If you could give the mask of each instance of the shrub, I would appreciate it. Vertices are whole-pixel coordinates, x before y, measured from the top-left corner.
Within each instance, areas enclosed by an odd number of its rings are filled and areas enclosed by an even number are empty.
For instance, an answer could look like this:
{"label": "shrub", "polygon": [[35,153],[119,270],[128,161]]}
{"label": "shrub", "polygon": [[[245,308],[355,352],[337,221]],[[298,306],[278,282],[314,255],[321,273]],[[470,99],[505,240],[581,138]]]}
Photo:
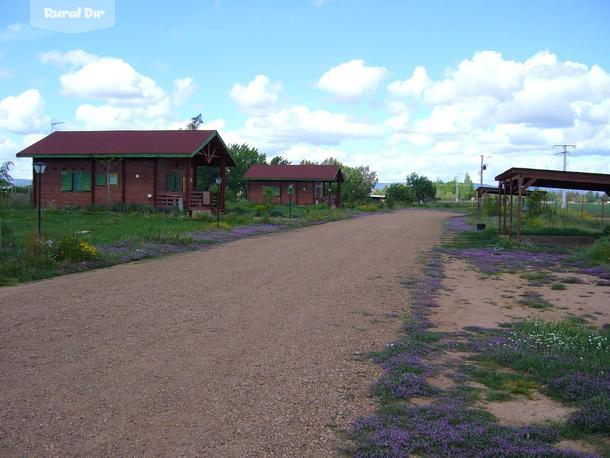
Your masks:
{"label": "shrub", "polygon": [[91,243],[79,239],[75,234],[70,234],[50,244],[53,258],[57,261],[61,262],[66,261],[71,262],[75,262],[87,260],[93,260],[99,257],[99,251]]}
{"label": "shrub", "polygon": [[284,212],[282,208],[278,207],[274,207],[276,208],[272,208],[269,212],[269,215],[272,217],[282,217],[284,216]]}
{"label": "shrub", "polygon": [[591,247],[586,250],[586,256],[595,262],[604,263],[610,263],[610,238],[601,238],[596,241]]}

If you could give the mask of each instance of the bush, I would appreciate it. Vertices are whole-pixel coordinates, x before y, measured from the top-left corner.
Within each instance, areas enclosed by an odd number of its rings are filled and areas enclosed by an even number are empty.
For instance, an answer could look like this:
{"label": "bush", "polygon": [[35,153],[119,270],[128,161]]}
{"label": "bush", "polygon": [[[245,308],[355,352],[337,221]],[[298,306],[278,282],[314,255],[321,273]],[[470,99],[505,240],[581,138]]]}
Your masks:
{"label": "bush", "polygon": [[610,263],[610,238],[601,238],[596,241],[591,247],[586,250],[586,256],[595,262],[602,263]]}
{"label": "bush", "polygon": [[412,203],[414,199],[412,188],[404,184],[397,183],[393,183],[386,188],[385,193],[386,198],[388,202],[392,202],[392,204],[396,202],[407,203]]}
{"label": "bush", "polygon": [[269,216],[274,217],[284,217],[284,212],[282,208],[280,207],[274,207],[276,208],[272,208],[269,212]]}
{"label": "bush", "polygon": [[91,243],[79,239],[75,234],[70,234],[54,242],[50,243],[53,258],[57,261],[62,262],[62,261],[75,262],[87,260],[93,260],[99,257],[99,251]]}

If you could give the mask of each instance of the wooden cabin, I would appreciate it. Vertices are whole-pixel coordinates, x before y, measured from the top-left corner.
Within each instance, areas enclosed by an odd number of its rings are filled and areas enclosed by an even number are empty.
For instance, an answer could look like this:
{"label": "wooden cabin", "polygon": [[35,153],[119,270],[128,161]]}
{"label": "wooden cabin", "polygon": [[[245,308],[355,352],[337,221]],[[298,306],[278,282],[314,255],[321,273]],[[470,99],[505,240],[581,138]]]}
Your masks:
{"label": "wooden cabin", "polygon": [[[42,207],[105,205],[124,203],[153,206],[164,209],[180,207],[187,211],[225,209],[226,168],[235,165],[224,142],[216,130],[179,130],[135,131],[127,130],[122,131],[62,131],[53,133],[18,153],[17,157],[32,157],[33,163],[44,162],[47,168],[40,178],[34,174],[34,206],[38,205],[38,194],[40,190],[40,203]],[[221,181],[220,186],[215,185],[218,176]]]}
{"label": "wooden cabin", "polygon": [[[344,180],[340,167],[335,165],[274,165],[256,164],[251,166],[244,176],[248,183],[247,192],[248,201],[263,203],[266,188],[270,191],[273,203],[282,204],[311,205],[324,204],[334,207],[341,207],[340,196],[341,184]],[[288,192],[292,188],[292,193]]]}

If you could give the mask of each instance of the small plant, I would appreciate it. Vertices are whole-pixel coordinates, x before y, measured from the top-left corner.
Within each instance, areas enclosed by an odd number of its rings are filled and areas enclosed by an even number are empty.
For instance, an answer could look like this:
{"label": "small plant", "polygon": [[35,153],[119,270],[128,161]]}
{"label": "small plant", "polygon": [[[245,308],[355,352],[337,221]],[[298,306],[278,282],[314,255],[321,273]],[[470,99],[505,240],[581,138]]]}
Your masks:
{"label": "small plant", "polygon": [[551,285],[551,289],[554,290],[560,291],[562,290],[566,290],[567,288],[565,284],[560,282],[561,283],[555,283]]}
{"label": "small plant", "polygon": [[551,308],[552,304],[546,300],[540,295],[534,292],[526,292],[521,295],[522,298],[518,302],[522,305],[533,308],[538,309],[542,309]]}
{"label": "small plant", "polygon": [[87,260],[93,260],[99,257],[99,251],[90,243],[79,239],[75,234],[69,234],[51,244],[51,249],[55,260],[59,262],[75,262]]}

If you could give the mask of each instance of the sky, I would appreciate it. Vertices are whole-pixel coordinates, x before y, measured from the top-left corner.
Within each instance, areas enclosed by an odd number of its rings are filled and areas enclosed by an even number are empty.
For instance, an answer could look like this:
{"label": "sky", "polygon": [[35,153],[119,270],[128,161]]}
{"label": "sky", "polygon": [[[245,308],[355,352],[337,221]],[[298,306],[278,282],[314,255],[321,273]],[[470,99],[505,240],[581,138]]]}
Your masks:
{"label": "sky", "polygon": [[610,173],[610,26],[610,1],[475,1],[291,0],[281,1],[234,0],[160,1],[115,0],[114,26],[76,34],[33,27],[30,22],[30,1],[56,6],[67,1],[94,8],[107,0],[0,0],[0,162],[14,161],[13,177],[31,178],[31,160],[16,160],[15,153],[51,132],[51,122],[61,122],[55,130],[174,129],[185,127],[190,117],[202,113],[206,128],[217,129],[227,143],[248,143],[271,157],[280,155],[294,162],[334,157],[351,166],[367,165],[377,172],[381,182],[401,182],[412,172],[444,180],[469,173],[476,183],[482,154],[488,167],[483,181],[491,184],[494,176],[512,166],[561,169],[562,160],[553,144],[577,144],[575,151],[568,156],[568,170]]}

